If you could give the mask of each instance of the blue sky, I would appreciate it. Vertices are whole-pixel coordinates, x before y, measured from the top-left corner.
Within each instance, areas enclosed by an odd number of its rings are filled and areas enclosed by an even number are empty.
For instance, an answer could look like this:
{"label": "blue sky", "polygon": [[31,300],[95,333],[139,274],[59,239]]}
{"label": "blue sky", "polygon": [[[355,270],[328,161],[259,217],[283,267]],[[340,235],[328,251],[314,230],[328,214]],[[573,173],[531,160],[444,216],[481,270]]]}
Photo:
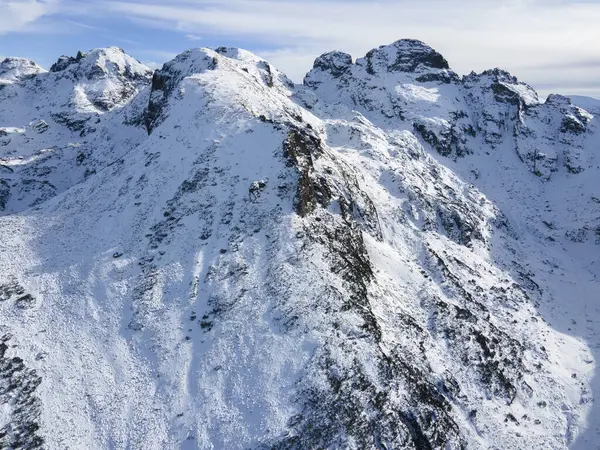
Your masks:
{"label": "blue sky", "polygon": [[248,49],[266,58],[297,81],[309,70],[315,57],[326,51],[338,49],[359,57],[371,48],[406,37],[424,40],[446,56],[453,68],[461,74],[499,66],[507,69],[545,94],[552,92],[600,97],[600,0],[382,0],[376,1],[354,0],[220,0],[0,0],[0,56],[24,56],[48,68],[61,54],[72,55],[81,50],[116,45],[147,64],[156,67],[187,48],[196,47],[236,46]]}

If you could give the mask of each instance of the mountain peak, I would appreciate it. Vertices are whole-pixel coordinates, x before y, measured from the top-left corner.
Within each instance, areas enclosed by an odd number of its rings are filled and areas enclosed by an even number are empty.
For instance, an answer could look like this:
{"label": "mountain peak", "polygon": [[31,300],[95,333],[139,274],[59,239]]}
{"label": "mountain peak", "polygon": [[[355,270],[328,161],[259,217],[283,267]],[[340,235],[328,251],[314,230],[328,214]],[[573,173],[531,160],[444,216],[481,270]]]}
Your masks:
{"label": "mountain peak", "polygon": [[552,105],[558,106],[562,106],[567,107],[571,105],[572,101],[570,97],[565,96],[558,94],[549,94],[547,98],[545,103]]}
{"label": "mountain peak", "polygon": [[330,72],[334,77],[338,77],[347,72],[353,64],[351,55],[338,51],[332,51],[323,54],[316,59],[313,65],[313,69],[319,69],[326,72]]}
{"label": "mountain peak", "polygon": [[185,79],[189,77],[197,78],[210,72],[216,71],[238,80],[243,79],[245,83],[256,86],[266,86],[286,95],[290,93],[290,89],[294,86],[287,76],[258,56],[248,51],[233,47],[219,47],[215,49],[203,48],[195,48],[187,50],[164,64],[162,68],[153,73],[149,105],[145,120],[148,133],[166,117],[166,106],[173,90]]}
{"label": "mountain peak", "polygon": [[416,72],[429,71],[432,69],[446,70],[450,68],[448,62],[443,56],[428,45],[421,41],[413,39],[401,39],[391,44],[381,46],[368,52],[365,57],[357,60],[357,65],[366,66],[369,73],[396,72]]}
{"label": "mountain peak", "polygon": [[[89,119],[89,114],[97,114],[106,112],[120,106],[124,106],[141,90],[151,82],[153,71],[117,47],[94,49],[86,53],[80,51],[74,56],[61,56],[48,72],[30,60],[19,58],[7,58],[0,63],[0,87],[11,85],[11,89],[5,91],[3,98],[22,96],[25,101],[35,105],[37,117],[45,117],[46,121],[52,120],[60,124],[66,124],[71,130],[82,131],[83,123]],[[18,108],[10,112],[12,118],[27,110],[26,108]],[[23,123],[27,123],[32,119],[26,115],[19,120]]]}
{"label": "mountain peak", "polygon": [[536,91],[529,85],[519,80],[506,70],[496,68],[487,70],[479,74],[473,72],[463,77],[463,81],[468,90],[475,85],[480,85],[485,90],[490,90],[493,94],[495,101],[502,103],[508,103],[516,105],[533,106],[539,104],[539,97]]}
{"label": "mountain peak", "polygon": [[167,71],[173,73],[178,73],[183,77],[193,73],[201,73],[211,68],[215,63],[217,52],[207,48],[192,48],[180,53],[171,60],[165,63],[157,72]]}
{"label": "mountain peak", "polygon": [[85,78],[92,80],[109,76],[123,76],[129,79],[137,79],[148,78],[152,75],[152,70],[129,55],[123,49],[116,47],[94,49],[86,53],[79,51],[75,57],[67,56],[61,56],[56,63],[51,66],[50,72],[55,73],[66,72],[78,79]]}
{"label": "mountain peak", "polygon": [[73,57],[64,55],[60,56],[56,62],[50,67],[50,72],[59,72],[64,70],[70,66],[71,64],[75,64],[81,60],[85,57],[85,53],[79,50],[76,56],[77,57]]}
{"label": "mountain peak", "polygon": [[365,76],[364,72],[369,75],[386,74],[392,73],[399,74],[417,75],[416,80],[420,82],[425,82],[429,81],[447,83],[458,81],[459,77],[451,71],[448,62],[443,56],[428,45],[421,41],[413,39],[402,39],[386,45],[370,50],[363,58],[358,58],[354,64],[351,55],[338,51],[325,52],[315,60],[312,70],[307,74],[304,80],[304,84],[310,87],[315,88],[328,80],[343,77],[351,74],[360,78]]}
{"label": "mountain peak", "polygon": [[13,81],[45,71],[44,69],[31,60],[24,58],[12,57],[8,57],[0,62],[0,79],[7,81]]}

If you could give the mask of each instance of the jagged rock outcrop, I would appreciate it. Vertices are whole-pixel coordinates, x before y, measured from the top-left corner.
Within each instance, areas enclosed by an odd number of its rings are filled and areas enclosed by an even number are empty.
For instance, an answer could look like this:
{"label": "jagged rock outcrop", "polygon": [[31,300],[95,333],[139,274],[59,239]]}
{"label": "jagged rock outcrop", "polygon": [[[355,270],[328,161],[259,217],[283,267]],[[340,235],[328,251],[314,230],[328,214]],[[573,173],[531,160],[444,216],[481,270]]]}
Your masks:
{"label": "jagged rock outcrop", "polygon": [[67,69],[70,65],[75,64],[81,61],[86,55],[83,51],[79,51],[75,57],[68,56],[64,55],[58,58],[58,59],[50,68],[50,72],[59,72]]}
{"label": "jagged rock outcrop", "polygon": [[378,73],[399,72],[427,72],[432,69],[449,69],[448,63],[444,57],[427,45],[420,41],[411,39],[403,39],[389,45],[381,46],[368,52],[365,57],[357,60],[356,64],[360,66],[366,67],[367,72],[373,75]]}

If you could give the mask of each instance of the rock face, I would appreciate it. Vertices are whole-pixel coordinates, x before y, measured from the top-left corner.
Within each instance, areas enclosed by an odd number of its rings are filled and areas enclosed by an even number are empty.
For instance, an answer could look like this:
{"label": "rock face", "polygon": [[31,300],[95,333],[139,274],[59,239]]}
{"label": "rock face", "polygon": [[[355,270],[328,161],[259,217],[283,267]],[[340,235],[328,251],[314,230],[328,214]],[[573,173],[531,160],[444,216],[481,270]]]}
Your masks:
{"label": "rock face", "polygon": [[357,60],[337,50],[318,57],[302,85],[296,85],[266,61],[242,49],[189,49],[154,73],[115,47],[60,58],[47,73],[27,60],[7,59],[0,66],[0,228],[0,313],[2,317],[0,447],[17,448],[445,449],[590,448],[597,442],[593,371],[598,346],[596,309],[600,218],[598,134],[593,100],[551,96],[542,104],[534,90],[500,68],[462,77],[452,71],[444,57],[421,41],[403,40],[373,50]]}
{"label": "rock face", "polygon": [[448,63],[443,56],[421,41],[409,39],[404,39],[396,42],[390,45],[381,46],[368,52],[365,57],[357,60],[357,65],[366,67],[367,72],[373,75],[378,73],[399,72],[406,72],[410,73],[421,72],[426,72],[432,69],[449,69]]}

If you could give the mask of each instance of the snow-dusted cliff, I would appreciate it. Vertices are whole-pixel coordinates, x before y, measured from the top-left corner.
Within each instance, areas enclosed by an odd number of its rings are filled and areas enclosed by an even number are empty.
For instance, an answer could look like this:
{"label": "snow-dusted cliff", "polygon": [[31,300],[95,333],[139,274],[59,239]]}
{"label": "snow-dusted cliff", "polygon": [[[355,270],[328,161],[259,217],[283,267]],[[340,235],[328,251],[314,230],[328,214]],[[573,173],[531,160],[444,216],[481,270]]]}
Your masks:
{"label": "snow-dusted cliff", "polygon": [[229,48],[189,50],[154,73],[115,47],[59,59],[48,73],[31,61],[15,58],[0,63],[0,408],[0,448],[277,449],[333,448],[378,449],[584,449],[600,443],[595,399],[600,389],[595,373],[598,356],[598,251],[600,224],[598,101],[552,95],[542,104],[533,89],[500,69],[460,77],[442,56],[420,41],[404,40],[373,50],[358,60],[338,51],[319,56],[301,86],[249,51]]}

